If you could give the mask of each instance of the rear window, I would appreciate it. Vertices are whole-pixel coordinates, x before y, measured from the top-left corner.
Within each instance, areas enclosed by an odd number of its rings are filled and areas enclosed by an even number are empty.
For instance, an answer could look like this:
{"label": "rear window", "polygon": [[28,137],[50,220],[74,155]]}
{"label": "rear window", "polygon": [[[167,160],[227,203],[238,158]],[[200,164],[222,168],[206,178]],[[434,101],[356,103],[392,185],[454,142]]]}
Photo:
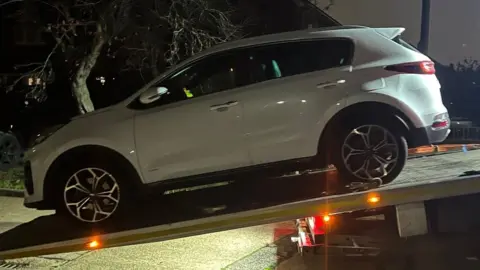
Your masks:
{"label": "rear window", "polygon": [[419,52],[414,46],[405,41],[401,38],[401,35],[399,35],[392,39],[392,40],[398,44],[403,46],[404,47],[416,52]]}

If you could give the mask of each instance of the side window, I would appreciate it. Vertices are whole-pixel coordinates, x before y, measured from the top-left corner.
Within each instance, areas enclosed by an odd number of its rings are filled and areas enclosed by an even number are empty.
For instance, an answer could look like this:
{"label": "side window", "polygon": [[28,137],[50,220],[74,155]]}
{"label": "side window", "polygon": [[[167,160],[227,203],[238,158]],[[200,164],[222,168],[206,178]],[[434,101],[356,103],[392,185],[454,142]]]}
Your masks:
{"label": "side window", "polygon": [[169,78],[158,83],[156,87],[166,89],[158,101],[142,108],[158,106],[198,97],[235,88],[245,84],[242,74],[244,74],[244,68],[238,59],[237,54],[233,54],[213,56],[207,58],[199,61],[184,69],[174,74]]}
{"label": "side window", "polygon": [[213,57],[209,59],[205,60],[186,71],[182,76],[187,78],[181,86],[191,94],[190,98],[201,96],[217,92],[219,92],[235,88],[237,86],[236,77],[238,70],[236,58],[230,55],[229,56]]}
{"label": "side window", "polygon": [[330,40],[304,41],[270,45],[263,47],[255,48],[250,50],[250,64],[249,68],[251,72],[252,82],[259,82],[272,79],[297,75],[351,64],[353,53],[353,43],[345,39],[332,39]]}

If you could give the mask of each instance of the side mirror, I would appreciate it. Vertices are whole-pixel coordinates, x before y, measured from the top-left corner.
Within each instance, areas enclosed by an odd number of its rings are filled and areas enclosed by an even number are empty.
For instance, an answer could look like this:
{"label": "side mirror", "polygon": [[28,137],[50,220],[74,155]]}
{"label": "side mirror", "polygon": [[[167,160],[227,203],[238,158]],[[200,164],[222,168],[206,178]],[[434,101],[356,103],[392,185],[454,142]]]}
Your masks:
{"label": "side mirror", "polygon": [[168,89],[165,87],[152,87],[154,88],[150,88],[144,92],[140,95],[139,100],[142,104],[149,104],[158,100],[160,97],[168,92]]}

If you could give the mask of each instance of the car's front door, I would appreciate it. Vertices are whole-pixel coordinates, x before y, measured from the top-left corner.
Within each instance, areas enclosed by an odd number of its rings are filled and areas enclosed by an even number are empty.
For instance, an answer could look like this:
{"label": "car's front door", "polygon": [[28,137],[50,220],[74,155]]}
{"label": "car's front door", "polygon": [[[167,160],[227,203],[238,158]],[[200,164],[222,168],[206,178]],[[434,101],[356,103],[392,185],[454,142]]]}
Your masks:
{"label": "car's front door", "polygon": [[218,55],[204,59],[189,66],[168,78],[158,83],[155,87],[165,87],[169,91],[162,95],[156,104],[146,106],[138,111],[135,120],[135,130],[136,150],[143,175],[146,182],[153,182],[222,171],[247,166],[251,164],[248,153],[248,147],[242,135],[243,110],[241,97],[236,93],[236,58],[231,55]]}

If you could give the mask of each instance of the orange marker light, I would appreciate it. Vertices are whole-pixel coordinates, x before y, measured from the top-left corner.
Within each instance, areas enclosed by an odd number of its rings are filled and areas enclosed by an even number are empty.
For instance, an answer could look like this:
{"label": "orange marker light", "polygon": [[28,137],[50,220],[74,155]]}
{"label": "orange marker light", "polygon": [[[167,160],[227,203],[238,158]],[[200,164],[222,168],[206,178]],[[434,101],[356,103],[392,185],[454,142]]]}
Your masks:
{"label": "orange marker light", "polygon": [[326,215],[324,216],[323,217],[323,221],[326,222],[330,221],[330,216]]}
{"label": "orange marker light", "polygon": [[375,204],[373,203],[378,203],[380,201],[380,197],[376,195],[372,195],[368,197],[367,202],[371,203]]}
{"label": "orange marker light", "polygon": [[94,240],[89,243],[88,244],[88,248],[94,249],[99,247],[100,245],[98,241]]}

